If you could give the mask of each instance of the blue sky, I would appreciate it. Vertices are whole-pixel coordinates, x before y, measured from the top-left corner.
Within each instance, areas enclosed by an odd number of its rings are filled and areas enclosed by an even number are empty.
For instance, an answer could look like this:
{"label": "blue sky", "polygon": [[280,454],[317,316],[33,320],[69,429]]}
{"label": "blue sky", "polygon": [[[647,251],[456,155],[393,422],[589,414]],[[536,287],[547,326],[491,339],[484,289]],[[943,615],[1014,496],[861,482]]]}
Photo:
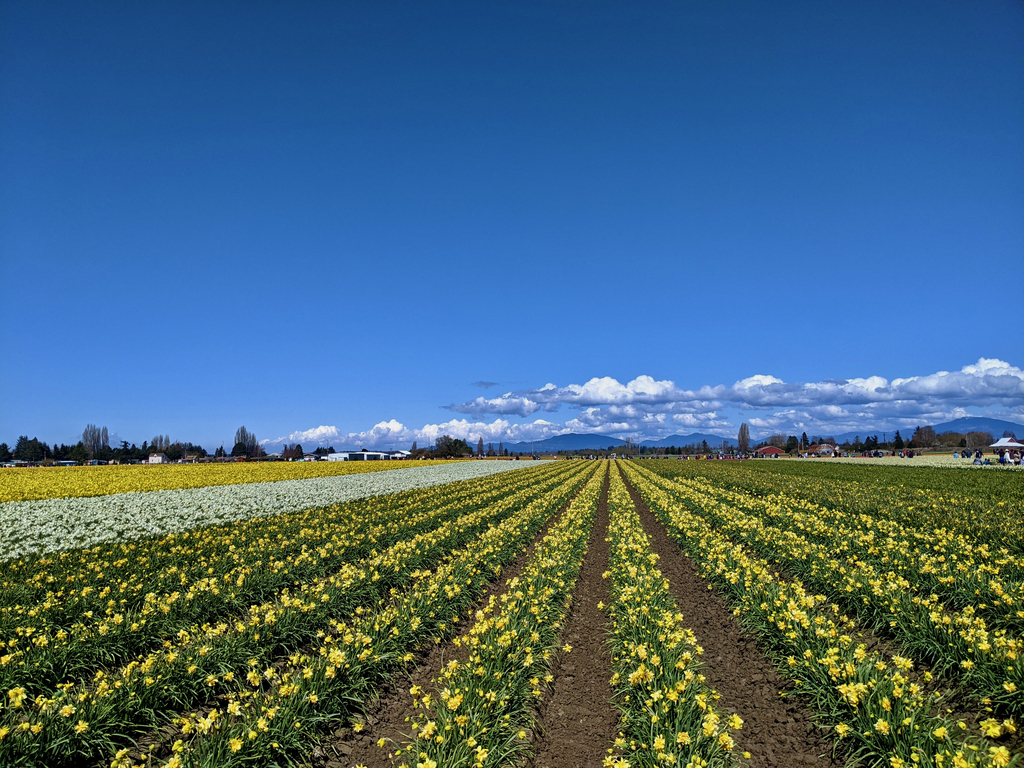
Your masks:
{"label": "blue sky", "polygon": [[1024,9],[1019,3],[438,3],[50,4],[6,2],[0,13],[0,441],[22,434],[71,443],[89,421],[138,444],[158,433],[215,447],[243,424],[263,439],[382,446],[442,432],[498,440],[577,430],[654,437],[700,430],[730,435],[746,420],[755,436],[773,431],[840,432],[983,413],[1024,422],[1024,361],[1020,315],[1024,269]]}

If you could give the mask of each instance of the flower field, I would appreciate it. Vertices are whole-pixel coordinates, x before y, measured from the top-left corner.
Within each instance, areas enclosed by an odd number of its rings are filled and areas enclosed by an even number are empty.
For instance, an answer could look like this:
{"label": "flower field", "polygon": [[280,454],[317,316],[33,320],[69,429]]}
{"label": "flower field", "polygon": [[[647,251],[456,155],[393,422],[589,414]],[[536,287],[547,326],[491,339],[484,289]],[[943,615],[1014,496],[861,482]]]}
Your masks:
{"label": "flower field", "polygon": [[828,460],[846,463],[861,464],[872,464],[884,466],[898,467],[910,464],[917,466],[993,471],[997,470],[1022,471],[1021,465],[1001,465],[990,455],[985,458],[992,460],[990,464],[975,465],[971,459],[955,458],[951,454],[932,454],[918,455],[911,459],[906,459],[892,456],[878,457],[839,457]]}
{"label": "flower field", "polygon": [[199,464],[129,465],[13,469],[0,473],[0,502],[99,496],[111,494],[183,489],[338,476],[413,466],[449,463],[441,460],[414,463],[390,462],[239,462]]}
{"label": "flower field", "polygon": [[[227,485],[215,485],[169,490],[116,493],[104,496],[60,498],[0,503],[0,527],[7,533],[0,543],[0,558],[20,557],[78,547],[90,547],[112,539],[137,538],[190,530],[196,527],[229,523],[237,521],[398,492],[509,471],[518,468],[517,462],[493,462],[418,463],[382,462],[334,462],[343,466],[374,466],[373,470],[343,473],[339,475]],[[399,471],[380,471],[398,466]],[[10,475],[0,473],[0,482]],[[327,465],[328,461],[307,464]]]}
{"label": "flower field", "polygon": [[[777,473],[768,462],[558,462],[528,465],[504,462],[446,465],[342,478],[314,478],[230,486],[235,489],[297,488],[232,519],[189,517],[173,530],[117,532],[88,546],[7,558],[0,566],[0,766],[312,766],[316,768],[395,768],[608,766],[619,768],[797,765],[1004,766],[1022,762],[1018,722],[1024,714],[1024,539],[1014,519],[1022,498],[1001,473],[978,475],[959,487],[943,469],[916,470],[900,485],[886,468],[801,464]],[[327,497],[324,484],[390,476],[411,482],[358,497]],[[549,743],[568,728],[586,734],[569,752]],[[573,651],[597,636],[608,655]],[[142,493],[164,504],[164,493],[204,493],[214,488]],[[103,497],[60,502],[102,504]]]}

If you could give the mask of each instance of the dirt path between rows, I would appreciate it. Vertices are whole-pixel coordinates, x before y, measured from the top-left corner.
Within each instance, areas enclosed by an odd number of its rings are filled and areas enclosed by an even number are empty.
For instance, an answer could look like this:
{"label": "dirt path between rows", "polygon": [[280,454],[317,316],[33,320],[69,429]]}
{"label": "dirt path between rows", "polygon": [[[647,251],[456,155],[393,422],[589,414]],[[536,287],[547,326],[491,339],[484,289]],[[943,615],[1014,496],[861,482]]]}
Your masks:
{"label": "dirt path between rows", "polygon": [[606,476],[587,550],[577,583],[570,614],[561,634],[561,642],[573,646],[570,654],[557,654],[551,672],[554,677],[552,692],[543,698],[534,732],[534,758],[527,763],[528,768],[600,768],[603,758],[617,736],[618,714],[610,700],[611,658],[607,644],[606,617],[597,607],[598,601],[609,602],[609,594],[602,574],[608,567],[608,496],[609,480]]}
{"label": "dirt path between rows", "polygon": [[720,694],[719,706],[728,713],[738,713],[745,723],[736,737],[737,749],[751,752],[750,768],[802,766],[841,767],[844,761],[832,758],[832,746],[813,723],[810,710],[796,697],[779,697],[788,685],[757,646],[755,639],[742,631],[738,620],[717,593],[710,589],[691,561],[669,537],[665,528],[650,510],[634,487],[627,480],[627,486],[640,515],[645,530],[651,539],[653,551],[660,556],[659,567],[670,583],[670,589],[684,618],[684,624],[692,629],[704,651],[703,660],[708,684]]}
{"label": "dirt path between rows", "polygon": [[[398,762],[392,757],[395,749],[406,741],[411,732],[411,720],[415,712],[409,689],[416,684],[426,692],[432,689],[431,681],[439,675],[444,664],[453,659],[464,659],[468,650],[466,646],[456,647],[452,642],[442,642],[419,649],[414,660],[414,666],[381,691],[378,700],[367,707],[363,730],[357,733],[348,727],[338,729],[315,753],[312,763],[315,768],[390,768]],[[564,513],[578,492],[548,520],[525,549],[508,565],[455,627],[450,637],[459,637],[471,628],[477,606],[485,604],[491,596],[503,593],[508,580],[519,576],[539,543]],[[384,747],[377,747],[377,741],[383,737],[386,741]]]}

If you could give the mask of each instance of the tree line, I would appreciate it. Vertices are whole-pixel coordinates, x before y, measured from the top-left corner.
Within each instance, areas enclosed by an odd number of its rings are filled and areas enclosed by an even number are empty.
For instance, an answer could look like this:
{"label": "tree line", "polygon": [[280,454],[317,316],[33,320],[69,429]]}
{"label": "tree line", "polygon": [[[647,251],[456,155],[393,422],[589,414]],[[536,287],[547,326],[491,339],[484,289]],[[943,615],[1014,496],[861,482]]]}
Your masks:
{"label": "tree line", "polygon": [[83,439],[72,445],[55,442],[51,445],[34,437],[30,438],[26,435],[19,436],[13,449],[5,442],[0,444],[0,462],[18,461],[45,464],[67,461],[72,461],[83,464],[93,460],[106,462],[129,463],[141,462],[156,452],[165,454],[170,461],[177,461],[190,454],[202,458],[208,455],[205,449],[198,445],[185,441],[172,442],[168,436],[157,435],[150,441],[143,441],[141,446],[125,441],[116,446],[110,446],[107,428],[97,429],[90,424],[83,433]]}
{"label": "tree line", "polygon": [[437,438],[431,448],[420,448],[417,441],[413,441],[410,452],[413,459],[426,458],[449,459],[476,455],[481,457],[510,456],[509,450],[505,449],[501,441],[496,449],[493,443],[489,443],[485,449],[482,436],[478,439],[475,450],[467,441],[446,434]]}
{"label": "tree line", "polygon": [[[206,458],[210,455],[202,446],[183,440],[172,441],[169,435],[158,435],[137,445],[123,440],[116,446],[110,446],[108,427],[89,423],[83,430],[81,439],[73,445],[55,442],[51,445],[35,437],[19,436],[13,448],[6,442],[0,443],[0,462],[20,461],[42,464],[70,461],[82,464],[92,461],[123,463],[138,463],[148,459],[153,453],[163,453],[173,463],[191,455],[198,459]],[[216,457],[233,457],[256,458],[267,456],[255,435],[243,426],[236,430],[234,443],[229,455],[223,445],[214,452]],[[302,458],[301,446],[295,445],[288,453]]]}
{"label": "tree line", "polygon": [[[958,448],[986,448],[996,440],[991,433],[983,431],[972,431],[967,433],[947,432],[937,434],[932,426],[917,426],[909,439],[905,439],[897,429],[890,440],[885,432],[881,440],[878,435],[867,435],[862,439],[859,435],[840,444],[834,438],[815,435],[809,437],[804,431],[799,438],[793,435],[773,434],[761,443],[757,447],[774,446],[791,453],[800,452],[816,444],[827,444],[855,452],[870,452],[876,450],[894,450],[936,448],[954,450]],[[1014,437],[1013,432],[1004,432],[1003,437]],[[743,435],[742,425],[739,435]]]}

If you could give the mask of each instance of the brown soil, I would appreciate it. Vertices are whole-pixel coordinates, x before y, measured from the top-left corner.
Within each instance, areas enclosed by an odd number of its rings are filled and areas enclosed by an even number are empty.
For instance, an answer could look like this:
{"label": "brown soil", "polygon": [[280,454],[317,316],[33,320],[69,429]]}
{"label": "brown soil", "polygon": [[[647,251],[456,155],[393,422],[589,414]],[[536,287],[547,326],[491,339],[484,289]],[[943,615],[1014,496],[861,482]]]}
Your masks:
{"label": "brown soil", "polygon": [[[389,685],[381,689],[378,698],[367,707],[362,729],[359,733],[348,727],[340,728],[313,752],[312,765],[316,768],[351,768],[357,766],[368,768],[392,768],[398,761],[393,759],[394,750],[409,739],[414,711],[410,688],[416,684],[426,691],[432,690],[432,680],[439,675],[444,664],[453,659],[463,659],[468,651],[466,646],[458,647],[449,642],[440,642],[418,649],[413,666]],[[519,576],[538,544],[568,507],[571,500],[548,520],[531,542],[502,572],[501,577],[490,585],[476,605],[486,604],[490,597],[504,592],[507,581]],[[452,637],[458,637],[470,629],[474,620],[475,607],[453,628]],[[377,747],[377,741],[383,737],[386,741],[384,747]]]}
{"label": "brown soil", "polygon": [[609,594],[602,573],[608,568],[608,481],[606,477],[586,555],[577,583],[570,614],[561,635],[561,641],[572,646],[571,653],[556,655],[551,671],[554,677],[553,690],[543,698],[534,732],[535,757],[526,764],[532,768],[599,768],[617,734],[618,714],[610,700],[611,658],[607,644],[606,617],[597,607],[598,601],[609,602]]}
{"label": "brown soil", "polygon": [[833,748],[813,722],[810,710],[797,697],[780,695],[787,687],[786,681],[778,675],[770,661],[758,648],[755,639],[743,632],[738,620],[719,595],[710,589],[691,561],[669,537],[665,529],[628,481],[627,486],[640,515],[645,530],[652,540],[652,550],[660,556],[659,567],[670,583],[670,589],[687,626],[692,629],[704,651],[704,671],[708,684],[720,694],[719,706],[726,712],[739,714],[745,723],[736,737],[738,749],[752,753],[748,764],[753,768],[784,766],[843,766],[843,761],[833,757]]}

